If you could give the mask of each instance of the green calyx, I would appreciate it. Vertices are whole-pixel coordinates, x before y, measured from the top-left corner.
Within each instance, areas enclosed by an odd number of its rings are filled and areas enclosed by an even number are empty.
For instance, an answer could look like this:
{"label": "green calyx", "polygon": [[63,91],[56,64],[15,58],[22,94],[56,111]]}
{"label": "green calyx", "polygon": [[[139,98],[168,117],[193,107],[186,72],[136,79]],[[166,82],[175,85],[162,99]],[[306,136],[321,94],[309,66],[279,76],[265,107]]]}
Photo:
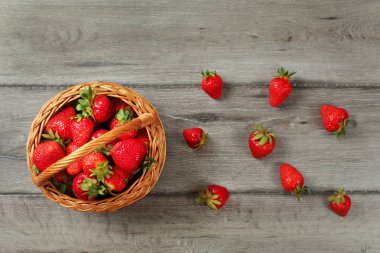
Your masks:
{"label": "green calyx", "polygon": [[118,121],[117,125],[121,125],[132,120],[133,119],[133,115],[130,110],[130,107],[126,107],[123,111],[123,109],[120,109],[118,113],[117,112],[116,117]]}
{"label": "green calyx", "polygon": [[58,143],[62,148],[63,149],[65,149],[65,146],[70,142],[69,140],[65,140],[61,139],[58,133],[58,132],[53,133],[52,129],[49,129],[49,133],[47,134],[42,134],[42,137],[47,140],[52,140]]}
{"label": "green calyx", "polygon": [[339,128],[339,129],[332,133],[332,134],[337,136],[338,140],[341,140],[345,135],[346,129],[349,123],[349,118],[347,118],[342,121],[344,122],[340,122],[338,123],[340,127]]}
{"label": "green calyx", "polygon": [[104,154],[102,155],[110,156],[110,150],[111,150],[113,146],[111,145],[104,145],[106,146],[102,146],[96,149],[95,148],[95,152],[98,152]]}
{"label": "green calyx", "polygon": [[201,204],[207,204],[212,210],[216,210],[219,209],[215,206],[217,205],[220,205],[222,203],[218,200],[219,196],[220,195],[214,194],[213,194],[209,191],[207,189],[200,192],[198,197],[195,199],[196,203]]}
{"label": "green calyx", "polygon": [[293,197],[294,195],[299,202],[302,198],[304,193],[306,193],[310,194],[310,190],[309,187],[305,186],[301,187],[301,186],[297,184],[296,188],[295,189],[292,193]]}
{"label": "green calyx", "polygon": [[201,74],[204,80],[205,79],[209,77],[215,77],[216,73],[216,71],[212,71],[208,70],[204,71],[202,69]]}
{"label": "green calyx", "polygon": [[345,188],[341,188],[337,191],[339,192],[336,192],[332,195],[328,197],[328,201],[331,202],[335,202],[338,206],[341,203],[345,203],[345,199],[344,197],[346,194],[345,190],[343,189]]}
{"label": "green calyx", "polygon": [[150,157],[147,155],[145,158],[145,159],[141,165],[139,169],[135,170],[132,174],[134,174],[134,175],[138,173],[138,172],[142,170],[144,174],[148,169],[150,169],[152,167],[153,163],[157,163],[157,162],[154,158]]}
{"label": "green calyx", "polygon": [[201,137],[199,139],[199,143],[195,146],[196,150],[200,150],[201,149],[205,146],[207,145],[208,135],[208,133],[204,131],[203,130]]}
{"label": "green calyx", "polygon": [[39,169],[34,165],[33,168],[33,172],[37,175],[39,175],[41,173]]}
{"label": "green calyx", "polygon": [[96,168],[92,170],[90,170],[91,174],[90,176],[95,176],[97,177],[97,181],[104,183],[104,179],[107,178],[109,178],[111,174],[113,174],[112,170],[112,166],[111,165],[110,166],[108,161],[105,162],[100,164],[97,164]]}
{"label": "green calyx", "polygon": [[280,68],[279,68],[276,76],[274,77],[285,78],[289,78],[295,74],[296,74],[295,70],[294,72],[289,72],[282,67]]}
{"label": "green calyx", "polygon": [[265,130],[262,124],[255,127],[254,136],[252,139],[254,141],[259,141],[259,143],[261,146],[266,144],[269,140],[269,142],[271,145],[273,141],[276,137],[275,133],[271,131],[271,129],[270,128],[266,129]]}
{"label": "green calyx", "polygon": [[92,90],[91,86],[87,86],[89,87],[83,88],[80,92],[80,99],[78,99],[78,103],[76,107],[76,110],[80,112],[75,118],[79,120],[78,121],[82,118],[94,118],[92,108],[93,103],[96,93],[96,92]]}
{"label": "green calyx", "polygon": [[85,178],[81,185],[79,187],[85,192],[89,195],[88,198],[90,200],[94,199],[97,195],[104,195],[106,191],[106,187],[105,186],[98,183],[96,179],[89,178]]}

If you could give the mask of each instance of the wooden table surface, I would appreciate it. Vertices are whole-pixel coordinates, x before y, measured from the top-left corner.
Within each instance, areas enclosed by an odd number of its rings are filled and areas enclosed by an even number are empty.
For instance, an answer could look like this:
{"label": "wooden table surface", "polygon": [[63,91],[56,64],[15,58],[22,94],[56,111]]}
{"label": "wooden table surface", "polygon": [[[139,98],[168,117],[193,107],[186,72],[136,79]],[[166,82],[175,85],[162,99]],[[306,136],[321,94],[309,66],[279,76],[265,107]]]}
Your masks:
{"label": "wooden table surface", "polygon": [[[380,2],[376,0],[355,1],[337,0],[278,0],[230,1],[226,0],[190,1],[163,0],[149,1],[100,0],[32,1],[1,0],[0,5],[0,163],[2,174],[0,181],[0,252],[299,252],[380,252],[380,14]],[[127,85],[143,95],[158,109],[167,133],[167,161],[161,178],[149,196],[134,205],[113,213],[103,214],[82,213],[65,209],[47,200],[32,183],[26,166],[25,145],[30,124],[42,105],[52,96],[67,87],[80,82],[99,80],[110,81]],[[332,103],[346,108],[351,115],[352,123],[344,140],[339,142],[322,129],[318,108],[324,103]],[[247,146],[250,124],[261,122],[273,128],[278,136],[278,145],[273,155],[261,160],[253,159]],[[274,110],[268,104],[268,82],[279,65],[297,71],[293,93],[283,106]],[[281,162],[291,163],[303,172],[306,183],[314,191],[300,202],[284,192],[279,183],[278,167]],[[215,212],[194,204],[194,197],[199,188],[210,183],[224,184],[231,192],[231,198],[224,209]],[[224,95],[220,101],[213,101],[199,89],[200,69],[218,70],[225,81]],[[353,203],[347,218],[340,218],[329,210],[326,201],[328,194],[342,185],[350,192]],[[182,129],[194,126],[202,127],[209,132],[210,142],[206,149],[197,153],[186,147],[182,137]]]}

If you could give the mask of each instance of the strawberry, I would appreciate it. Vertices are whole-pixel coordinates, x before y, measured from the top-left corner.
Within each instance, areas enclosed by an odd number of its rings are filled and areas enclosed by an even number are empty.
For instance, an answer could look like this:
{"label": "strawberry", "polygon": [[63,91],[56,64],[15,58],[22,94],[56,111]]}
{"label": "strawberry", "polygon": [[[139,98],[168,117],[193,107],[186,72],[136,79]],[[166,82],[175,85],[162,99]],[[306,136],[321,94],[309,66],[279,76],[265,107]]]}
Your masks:
{"label": "strawberry", "polygon": [[[68,174],[72,175],[76,175],[82,171],[83,165],[83,158],[79,158],[79,159],[70,164],[66,169]],[[70,154],[79,148],[80,147],[76,145],[72,142],[71,142],[67,145],[66,150],[66,155],[68,155]]]}
{"label": "strawberry", "polygon": [[328,198],[328,200],[330,203],[330,209],[340,216],[345,217],[348,213],[350,209],[351,205],[351,200],[349,196],[348,196],[343,188],[340,189]]}
{"label": "strawberry", "polygon": [[99,184],[95,178],[87,176],[84,172],[83,172],[79,174],[73,179],[72,186],[72,190],[75,196],[80,199],[85,200],[92,200],[99,195],[104,195],[106,189],[103,185]]}
{"label": "strawberry", "polygon": [[324,128],[329,132],[333,132],[333,134],[337,136],[338,140],[339,139],[343,138],[345,134],[345,130],[348,125],[349,121],[349,115],[347,111],[345,109],[337,107],[330,105],[322,105],[320,109],[322,121]]}
{"label": "strawberry", "polygon": [[292,86],[289,80],[290,77],[296,73],[297,72],[289,72],[287,71],[282,67],[278,69],[278,73],[276,77],[271,80],[269,86],[269,97],[270,105],[273,107],[277,107],[279,106],[288,98],[292,91]]}
{"label": "strawberry", "polygon": [[112,170],[113,174],[111,174],[109,178],[106,178],[104,183],[106,187],[110,190],[115,192],[119,192],[123,190],[126,186],[128,182],[129,178],[129,174],[120,168],[114,165],[113,167],[112,165]]}
{"label": "strawberry", "polygon": [[146,128],[143,128],[139,130],[138,133],[137,137],[135,138],[140,139],[143,141],[147,148],[149,147],[150,140],[149,139],[148,133]]}
{"label": "strawberry", "polygon": [[46,141],[37,145],[34,151],[33,156],[33,162],[36,167],[39,171],[43,171],[51,165],[65,156],[65,153],[63,149],[57,142],[53,141]]}
{"label": "strawberry", "polygon": [[95,121],[101,123],[108,121],[112,116],[114,112],[114,109],[112,104],[109,98],[105,95],[96,95],[94,99],[94,102],[92,108]]}
{"label": "strawberry", "polygon": [[121,110],[125,110],[128,106],[125,102],[120,99],[116,98],[111,98],[111,103],[112,103],[115,110],[114,113],[118,113]]}
{"label": "strawberry", "polygon": [[67,183],[69,175],[68,177],[68,175],[66,171],[67,170],[64,170],[54,175],[54,179],[61,183]]}
{"label": "strawberry", "polygon": [[80,93],[81,99],[78,100],[78,104],[76,108],[77,110],[82,112],[83,117],[92,118],[98,123],[102,123],[108,121],[112,116],[114,112],[114,108],[109,98],[105,95],[96,95],[96,92],[92,90],[91,85],[86,88],[82,89]]}
{"label": "strawberry", "polygon": [[126,140],[120,141],[115,145],[114,145],[110,152],[111,155],[116,165],[128,173],[131,173],[138,169],[141,163],[144,161],[147,150],[145,146],[143,141],[139,139],[130,139]]}
{"label": "strawberry", "polygon": [[[110,128],[111,130],[120,126],[121,125],[126,123],[132,120],[133,118],[133,116],[131,112],[129,107],[125,108],[127,109],[121,110],[116,114],[115,118],[112,119],[110,123]],[[128,131],[123,135],[119,137],[119,140],[125,140],[135,138],[137,135],[137,130],[131,130],[133,131]]]}
{"label": "strawberry", "polygon": [[304,179],[302,175],[297,169],[290,165],[285,163],[282,163],[280,167],[280,176],[282,185],[285,190],[285,191],[289,192],[299,200],[302,198],[302,194],[306,192],[309,192],[309,188],[306,186],[304,186]]}
{"label": "strawberry", "polygon": [[190,148],[199,150],[200,149],[204,147],[207,143],[208,135],[209,134],[202,129],[200,128],[189,128],[183,130],[183,135],[185,139],[185,140]]}
{"label": "strawberry", "polygon": [[97,152],[93,152],[83,157],[83,169],[84,173],[88,176],[96,176],[97,180],[104,183],[105,178],[109,178],[112,173],[111,168],[109,164],[109,162],[101,153]]}
{"label": "strawberry", "polygon": [[70,130],[70,124],[72,120],[72,119],[75,115],[75,111],[73,107],[69,105],[68,105],[60,109],[58,113],[53,116],[47,123],[45,129],[45,133],[50,133],[50,131],[59,135],[60,138],[67,140],[72,140],[72,134]]}
{"label": "strawberry", "polygon": [[79,147],[84,145],[88,140],[91,135],[94,128],[94,124],[91,119],[85,117],[79,116],[77,116],[77,120],[73,120],[70,125],[70,128],[73,135],[73,143]]}
{"label": "strawberry", "polygon": [[[98,129],[100,130],[96,130],[95,133],[94,131],[90,137],[90,141],[95,139],[103,135],[108,132],[109,132],[108,130],[104,129]],[[113,141],[112,141],[106,145],[112,145],[112,146],[116,144],[117,141],[115,140]]]}
{"label": "strawberry", "polygon": [[207,204],[210,208],[214,210],[222,208],[225,204],[229,197],[229,193],[227,189],[225,187],[218,185],[209,185],[206,189],[200,192],[198,197],[196,198],[196,202],[200,204]]}
{"label": "strawberry", "polygon": [[272,153],[276,145],[276,138],[275,133],[271,132],[271,129],[264,129],[262,125],[258,126],[257,126],[255,130],[250,134],[248,141],[249,147],[253,156],[254,157],[258,159],[265,157],[271,153]]}
{"label": "strawberry", "polygon": [[213,71],[206,70],[201,72],[203,79],[201,83],[201,87],[210,97],[214,99],[218,99],[221,97],[223,88],[223,83],[222,78]]}

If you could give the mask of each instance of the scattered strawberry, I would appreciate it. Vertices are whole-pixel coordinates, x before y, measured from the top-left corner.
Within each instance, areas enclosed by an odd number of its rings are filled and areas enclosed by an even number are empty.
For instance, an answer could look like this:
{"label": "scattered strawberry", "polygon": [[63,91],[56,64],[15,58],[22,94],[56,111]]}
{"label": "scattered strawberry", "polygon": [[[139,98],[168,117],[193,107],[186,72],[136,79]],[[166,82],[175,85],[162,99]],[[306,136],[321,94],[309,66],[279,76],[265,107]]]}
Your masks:
{"label": "scattered strawberry", "polygon": [[330,196],[328,199],[328,200],[330,203],[330,209],[336,213],[340,216],[345,217],[348,213],[350,209],[351,205],[351,200],[349,196],[348,196],[343,188],[342,188],[337,192],[335,192],[335,194]]}
{"label": "scattered strawberry", "polygon": [[250,149],[253,156],[258,159],[265,157],[271,153],[272,153],[276,145],[276,138],[275,133],[271,132],[271,129],[264,129],[262,125],[258,126],[257,126],[255,130],[250,134],[248,142],[249,146]]}
{"label": "scattered strawberry", "polygon": [[42,172],[43,171],[51,165],[65,156],[65,153],[61,146],[56,142],[54,141],[47,141],[40,143],[35,149],[33,155],[33,162],[37,169]]}
{"label": "scattered strawberry", "polygon": [[83,169],[84,173],[88,176],[96,176],[97,180],[104,183],[105,178],[109,178],[112,173],[111,168],[109,164],[109,162],[101,153],[97,152],[93,152],[83,157]]}
{"label": "scattered strawberry", "polygon": [[[82,171],[83,165],[83,158],[81,158],[68,165],[68,166],[66,169],[68,174],[72,175],[76,175]],[[80,147],[73,143],[75,142],[71,142],[67,145],[66,150],[66,155],[68,155],[70,154],[79,148]]]}
{"label": "scattered strawberry", "polygon": [[330,105],[322,105],[320,109],[322,121],[324,128],[328,131],[333,133],[339,139],[343,138],[345,134],[345,130],[348,125],[349,121],[349,115],[347,111],[345,109],[337,107]]}
{"label": "scattered strawberry", "polygon": [[73,107],[69,105],[68,105],[60,109],[58,113],[53,116],[47,123],[45,129],[45,133],[50,133],[50,131],[59,135],[60,138],[67,140],[72,140],[72,134],[70,130],[70,124],[72,120],[72,119],[75,115],[75,111]]}
{"label": "scattered strawberry", "polygon": [[138,169],[141,163],[144,161],[147,150],[142,140],[138,139],[129,139],[127,140],[120,141],[115,145],[114,145],[110,152],[113,159],[116,165],[128,173],[131,173]]}
{"label": "scattered strawberry", "polygon": [[229,193],[227,189],[225,187],[218,185],[209,185],[206,190],[201,191],[199,195],[196,199],[196,202],[200,204],[207,204],[210,208],[214,210],[222,208],[225,204],[229,197]]}
{"label": "scattered strawberry", "polygon": [[123,190],[126,186],[128,182],[129,178],[129,174],[125,172],[125,171],[114,165],[113,167],[112,165],[112,170],[113,174],[111,174],[109,178],[105,178],[105,182],[104,183],[106,187],[110,190],[114,192],[119,192]]}
{"label": "scattered strawberry", "polygon": [[[116,114],[115,118],[112,119],[110,123],[110,128],[111,130],[120,126],[121,125],[126,123],[132,120],[133,118],[133,116],[131,112],[129,107],[125,108],[127,109],[121,110]],[[133,131],[128,131],[123,135],[119,137],[119,140],[125,140],[135,138],[137,135],[137,130],[131,130]]]}
{"label": "scattered strawberry", "polygon": [[221,77],[214,72],[212,71],[207,70],[201,72],[203,79],[201,83],[201,87],[210,97],[214,99],[218,99],[221,97],[223,88],[223,82]]}
{"label": "scattered strawberry", "polygon": [[56,180],[61,183],[67,183],[69,175],[68,177],[68,175],[66,171],[67,170],[64,170],[54,175],[55,180]]}
{"label": "scattered strawberry", "polygon": [[83,173],[78,174],[74,179],[72,183],[72,190],[75,196],[80,199],[85,200],[92,200],[99,195],[104,195],[105,193],[106,188],[102,185],[98,183],[96,179],[88,176],[83,172]]}
{"label": "scattered strawberry", "polygon": [[147,130],[145,129],[147,128],[141,128],[143,129],[139,129],[138,134],[136,138],[139,139],[141,139],[143,141],[147,148],[149,147],[150,142]]}
{"label": "scattered strawberry", "polygon": [[112,117],[114,112],[114,108],[109,98],[105,95],[96,95],[96,91],[95,93],[90,86],[87,88],[82,89],[80,93],[81,99],[78,100],[79,104],[77,106],[77,110],[82,112],[83,117],[89,118],[93,118],[96,122],[101,123],[105,122]]}
{"label": "scattered strawberry", "polygon": [[88,140],[91,135],[94,128],[94,124],[91,119],[85,117],[81,118],[80,115],[77,119],[72,121],[70,125],[70,128],[73,135],[73,141],[75,145],[79,146],[79,147],[84,145]]}
{"label": "scattered strawberry", "polygon": [[282,66],[279,70],[278,68],[278,73],[276,77],[271,80],[269,86],[269,97],[270,105],[273,107],[277,107],[279,106],[288,98],[292,91],[292,86],[289,80],[289,78],[295,74],[297,72],[290,72],[286,71]]}
{"label": "scattered strawberry", "polygon": [[304,186],[304,179],[302,175],[299,171],[289,164],[283,163],[280,167],[280,176],[282,185],[286,192],[291,192],[299,201],[302,197],[302,193],[309,192],[308,186]]}
{"label": "scattered strawberry", "polygon": [[200,149],[204,147],[207,143],[208,136],[207,132],[206,132],[200,128],[189,128],[183,130],[183,135],[185,139],[185,140],[190,148],[199,150]]}
{"label": "scattered strawberry", "polygon": [[[108,130],[104,129],[100,129],[94,132],[93,133],[90,137],[90,141],[95,139],[103,135],[108,132],[109,132]],[[112,146],[116,144],[117,141],[115,140],[113,141],[112,141],[106,145],[112,145]]]}

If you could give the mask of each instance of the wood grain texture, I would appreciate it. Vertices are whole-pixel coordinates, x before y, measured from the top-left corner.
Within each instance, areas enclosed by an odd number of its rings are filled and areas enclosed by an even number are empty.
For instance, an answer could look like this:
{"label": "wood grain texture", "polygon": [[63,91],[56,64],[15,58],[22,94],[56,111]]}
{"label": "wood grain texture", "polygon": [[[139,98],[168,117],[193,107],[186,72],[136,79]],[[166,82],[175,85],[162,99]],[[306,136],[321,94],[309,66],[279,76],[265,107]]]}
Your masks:
{"label": "wood grain texture", "polygon": [[311,81],[375,84],[380,78],[379,66],[380,52],[380,2],[376,0],[356,1],[337,0],[305,1],[297,0],[215,1],[179,1],[174,0],[162,1],[80,0],[56,1],[21,1],[5,0],[0,2],[0,56],[1,60],[0,84],[69,84],[74,80],[78,82],[97,80],[150,84],[186,84],[199,82],[199,71],[203,68],[215,69],[222,73],[227,83],[248,83],[261,82],[271,77],[279,66],[283,65],[292,70],[297,70],[299,76]]}
{"label": "wood grain texture", "polygon": [[137,204],[114,213],[104,214],[90,214],[67,210],[47,201],[42,196],[0,196],[0,213],[2,217],[0,224],[1,252],[8,252],[161,252],[287,252],[302,253],[310,251],[318,253],[335,252],[361,252],[374,253],[380,251],[379,225],[380,221],[380,195],[352,195],[353,205],[347,217],[343,219],[330,211],[326,205],[326,195],[308,196],[302,202],[298,202],[291,196],[239,194],[233,195],[223,210],[211,211],[205,206],[194,205],[193,196],[162,196],[146,197]]}
{"label": "wood grain texture", "polygon": [[[315,191],[324,191],[343,186],[350,191],[380,191],[380,175],[378,171],[380,143],[380,133],[377,128],[380,123],[380,105],[379,100],[380,88],[345,88],[342,95],[342,89],[334,88],[327,89],[323,87],[295,88],[289,100],[280,109],[273,109],[268,105],[267,86],[253,87],[246,85],[226,87],[222,101],[211,100],[197,85],[189,86],[134,86],[135,90],[140,93],[156,107],[164,124],[167,136],[167,160],[164,171],[153,192],[160,193],[169,193],[195,191],[202,185],[213,182],[226,185],[232,192],[280,192],[278,169],[280,162],[290,162],[303,173],[307,184]],[[31,183],[26,171],[25,152],[25,144],[29,126],[34,116],[45,101],[58,92],[60,88],[55,86],[33,87],[0,87],[0,93],[6,93],[8,97],[0,97],[0,107],[4,108],[0,120],[0,159],[4,169],[20,181],[17,185],[5,180],[0,186],[0,192],[34,193],[39,192]],[[344,140],[340,142],[326,132],[322,127],[318,108],[324,103],[332,103],[346,108],[351,115],[352,123]],[[261,123],[267,126],[271,126],[278,135],[278,142],[275,152],[270,156],[261,160],[254,159],[249,152],[247,141],[250,132],[249,127],[252,123]],[[185,145],[182,135],[182,129],[194,126],[200,126],[210,133],[209,145],[201,152],[194,152]],[[20,173],[25,176],[19,178]],[[23,109],[19,110],[21,103]]]}

